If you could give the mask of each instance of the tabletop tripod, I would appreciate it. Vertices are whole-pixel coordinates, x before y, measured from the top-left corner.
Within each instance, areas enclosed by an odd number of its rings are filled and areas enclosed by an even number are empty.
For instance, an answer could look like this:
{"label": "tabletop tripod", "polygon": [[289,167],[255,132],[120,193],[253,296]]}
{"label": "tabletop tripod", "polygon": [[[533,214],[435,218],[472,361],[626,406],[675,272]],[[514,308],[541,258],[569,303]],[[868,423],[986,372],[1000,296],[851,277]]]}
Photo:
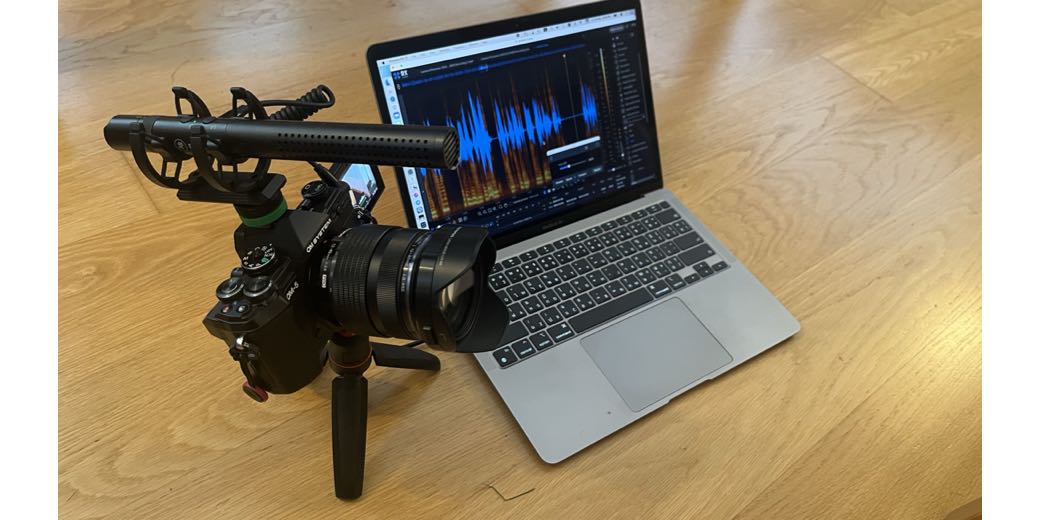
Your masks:
{"label": "tabletop tripod", "polygon": [[412,348],[371,342],[368,336],[335,334],[327,346],[328,358],[333,369],[338,375],[332,382],[332,427],[334,482],[336,496],[341,499],[352,499],[360,497],[363,487],[367,424],[367,379],[362,375],[374,361],[377,366],[437,371],[441,368],[439,359],[432,354]]}

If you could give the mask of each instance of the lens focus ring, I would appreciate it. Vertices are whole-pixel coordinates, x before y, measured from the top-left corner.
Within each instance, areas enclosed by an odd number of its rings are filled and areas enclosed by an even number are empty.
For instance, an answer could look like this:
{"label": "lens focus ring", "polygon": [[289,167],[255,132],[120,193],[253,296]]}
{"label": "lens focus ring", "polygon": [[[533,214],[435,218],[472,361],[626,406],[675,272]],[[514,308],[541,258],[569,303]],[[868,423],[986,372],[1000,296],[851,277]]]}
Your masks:
{"label": "lens focus ring", "polygon": [[372,259],[380,241],[389,229],[381,226],[358,226],[349,229],[334,240],[334,244],[325,260],[326,266],[323,273],[326,279],[330,302],[334,315],[342,317],[351,316],[352,332],[359,334],[378,335],[379,333],[369,319],[360,320],[356,318],[369,316],[366,303],[366,283]]}

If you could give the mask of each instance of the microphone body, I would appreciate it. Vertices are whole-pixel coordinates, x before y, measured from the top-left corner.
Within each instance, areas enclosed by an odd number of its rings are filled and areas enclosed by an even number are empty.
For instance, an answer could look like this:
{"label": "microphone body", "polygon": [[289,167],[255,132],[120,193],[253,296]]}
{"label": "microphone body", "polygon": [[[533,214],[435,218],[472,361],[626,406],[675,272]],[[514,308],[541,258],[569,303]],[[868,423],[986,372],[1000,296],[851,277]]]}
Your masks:
{"label": "microphone body", "polygon": [[459,161],[459,141],[456,131],[449,127],[413,125],[390,125],[301,121],[258,120],[210,117],[117,115],[104,128],[105,141],[116,150],[131,151],[130,134],[134,123],[140,123],[145,134],[168,146],[159,145],[169,151],[175,149],[187,154],[190,150],[193,127],[201,127],[208,142],[226,157],[334,162],[455,169]]}

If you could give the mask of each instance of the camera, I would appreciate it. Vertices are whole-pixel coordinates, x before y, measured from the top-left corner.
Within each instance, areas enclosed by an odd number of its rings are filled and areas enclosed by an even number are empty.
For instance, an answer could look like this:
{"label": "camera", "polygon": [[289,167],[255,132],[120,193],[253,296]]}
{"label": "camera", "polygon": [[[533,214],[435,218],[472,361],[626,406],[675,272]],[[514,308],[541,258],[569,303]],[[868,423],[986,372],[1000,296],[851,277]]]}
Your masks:
{"label": "camera", "polygon": [[483,228],[444,227],[430,232],[375,224],[367,209],[355,205],[356,195],[342,179],[313,180],[302,188],[302,202],[293,210],[286,209],[283,200],[267,213],[245,218],[234,234],[235,247],[241,262],[216,289],[217,303],[203,319],[208,331],[228,344],[231,356],[239,362],[247,380],[246,392],[261,401],[266,393],[292,393],[309,383],[320,373],[325,362],[325,346],[333,334],[343,331],[359,335],[418,339],[437,349],[474,353],[496,345],[501,333],[485,324],[504,315],[504,305],[493,292],[483,290],[495,257],[495,249]]}
{"label": "camera", "polygon": [[[431,231],[379,225],[370,214],[383,188],[377,164],[453,169],[459,162],[459,138],[449,127],[312,122],[305,119],[336,102],[332,90],[321,84],[295,100],[261,100],[243,87],[231,88],[232,105],[229,111],[214,117],[203,100],[185,87],[173,87],[176,116],[116,115],[104,127],[105,140],[113,149],[131,152],[136,166],[150,182],[176,191],[179,200],[231,204],[242,222],[234,232],[234,246],[240,262],[216,288],[216,303],[202,320],[209,333],[223,341],[247,380],[241,387],[254,401],[265,402],[270,395],[295,392],[315,379],[328,361],[338,375],[332,385],[333,464],[336,496],[356,499],[362,492],[367,414],[367,381],[362,374],[372,363],[390,367],[439,370],[439,360],[430,353],[409,348],[421,342],[440,350],[475,353],[497,348],[508,322],[507,308],[487,284],[497,254],[486,229],[448,225]],[[268,172],[273,159],[309,162],[319,178],[303,185],[301,202],[291,210],[282,193],[286,177]],[[370,336],[413,339],[409,346],[393,346],[369,341]],[[159,170],[151,162],[156,156],[162,161]],[[283,106],[270,115],[269,106]],[[335,162],[329,169],[318,161]],[[185,163],[195,170],[184,174]]]}

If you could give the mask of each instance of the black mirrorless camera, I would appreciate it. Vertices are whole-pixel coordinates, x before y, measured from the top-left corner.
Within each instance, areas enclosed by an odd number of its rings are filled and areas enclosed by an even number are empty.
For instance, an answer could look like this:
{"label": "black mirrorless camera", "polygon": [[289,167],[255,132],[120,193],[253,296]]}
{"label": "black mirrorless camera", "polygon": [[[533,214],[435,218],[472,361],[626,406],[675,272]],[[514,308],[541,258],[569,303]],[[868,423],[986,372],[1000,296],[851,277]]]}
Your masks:
{"label": "black mirrorless camera", "polygon": [[[485,229],[449,225],[432,231],[378,225],[369,213],[383,187],[375,164],[451,168],[458,164],[458,138],[453,128],[308,122],[302,120],[335,102],[331,90],[321,85],[296,100],[260,101],[246,89],[232,88],[232,109],[215,118],[202,100],[188,89],[174,87],[177,116],[114,116],[103,131],[107,142],[113,149],[130,151],[143,174],[154,183],[177,190],[179,199],[233,204],[241,220],[233,239],[241,262],[216,289],[217,303],[203,319],[208,332],[223,340],[245,376],[244,391],[258,401],[265,401],[269,393],[291,393],[314,381],[328,360],[339,375],[333,382],[333,448],[336,494],[343,499],[361,495],[367,408],[367,384],[362,374],[370,364],[436,370],[440,366],[435,356],[411,348],[368,342],[368,336],[409,338],[441,350],[478,353],[496,347],[508,322],[506,307],[486,283],[495,259],[495,248]],[[290,210],[281,192],[285,177],[267,172],[272,159],[307,160],[320,177],[304,186],[300,205]],[[363,186],[350,186],[347,173],[358,166],[369,175]],[[163,160],[160,171],[150,164],[149,152]],[[192,164],[196,170],[182,176],[182,163]],[[250,158],[257,161],[249,172],[242,168]],[[285,107],[269,115],[265,107],[274,105]],[[318,161],[336,162],[332,168],[323,167]]]}

